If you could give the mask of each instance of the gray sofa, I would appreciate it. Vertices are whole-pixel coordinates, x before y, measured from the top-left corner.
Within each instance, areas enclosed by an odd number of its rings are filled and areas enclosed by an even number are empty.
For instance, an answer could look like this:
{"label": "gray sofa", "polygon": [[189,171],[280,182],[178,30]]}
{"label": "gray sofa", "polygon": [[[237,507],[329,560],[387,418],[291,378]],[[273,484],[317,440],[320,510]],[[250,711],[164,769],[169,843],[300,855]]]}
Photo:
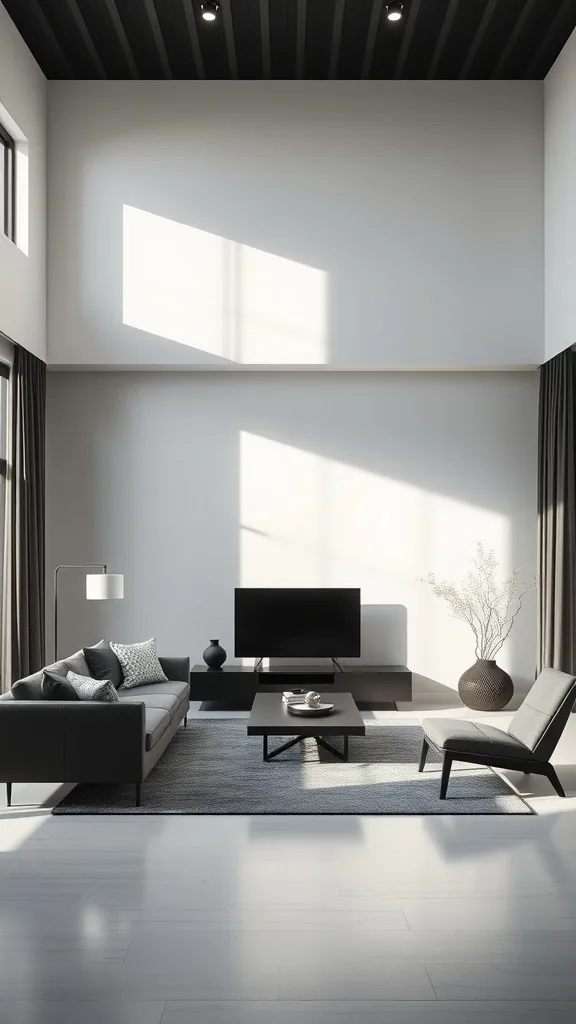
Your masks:
{"label": "gray sofa", "polygon": [[[0,781],[6,782],[8,802],[10,806],[12,782],[54,782],[93,783],[134,782],[136,789],[136,805],[140,804],[140,786],[164,752],[181,724],[186,725],[189,702],[190,658],[159,658],[169,681],[118,690],[119,701],[111,703],[78,701],[61,702],[42,699],[41,688],[43,670],[25,678],[30,699],[16,701],[10,692],[0,697]],[[69,670],[90,676],[83,652],[79,652],[46,668],[64,677]]]}

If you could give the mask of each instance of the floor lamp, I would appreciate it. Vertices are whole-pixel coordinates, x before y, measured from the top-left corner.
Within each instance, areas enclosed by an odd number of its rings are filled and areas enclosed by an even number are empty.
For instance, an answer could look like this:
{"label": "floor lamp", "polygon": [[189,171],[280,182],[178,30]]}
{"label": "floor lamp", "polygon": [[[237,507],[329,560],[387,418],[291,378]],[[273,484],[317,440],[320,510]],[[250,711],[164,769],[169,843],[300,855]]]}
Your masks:
{"label": "floor lamp", "polygon": [[86,578],[86,600],[97,600],[122,599],[124,595],[124,575],[108,573],[106,564],[100,564],[65,564],[57,566],[54,573],[54,659],[56,663],[58,656],[58,580],[59,572],[64,569],[85,569],[100,570],[96,573],[87,573]]}

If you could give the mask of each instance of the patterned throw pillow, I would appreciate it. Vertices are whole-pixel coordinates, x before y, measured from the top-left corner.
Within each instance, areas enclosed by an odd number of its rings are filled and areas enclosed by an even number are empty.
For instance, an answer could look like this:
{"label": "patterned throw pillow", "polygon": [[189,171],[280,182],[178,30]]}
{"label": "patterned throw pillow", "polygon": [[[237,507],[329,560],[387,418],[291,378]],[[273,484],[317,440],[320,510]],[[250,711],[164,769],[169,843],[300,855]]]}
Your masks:
{"label": "patterned throw pillow", "polygon": [[80,701],[116,702],[119,700],[118,695],[112,683],[108,680],[95,680],[89,677],[83,676],[69,670],[66,677],[76,692]]}
{"label": "patterned throw pillow", "polygon": [[110,646],[120,662],[124,677],[122,688],[124,689],[144,684],[169,681],[164,673],[156,653],[156,640],[153,638],[145,642],[129,645],[110,642]]}

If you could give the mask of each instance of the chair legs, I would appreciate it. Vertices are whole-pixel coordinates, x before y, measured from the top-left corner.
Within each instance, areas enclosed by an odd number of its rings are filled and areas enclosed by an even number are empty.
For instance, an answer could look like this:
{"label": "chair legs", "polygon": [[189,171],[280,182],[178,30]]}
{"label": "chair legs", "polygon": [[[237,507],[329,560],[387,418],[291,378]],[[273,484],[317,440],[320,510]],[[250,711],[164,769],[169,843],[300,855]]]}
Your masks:
{"label": "chair legs", "polygon": [[139,807],[141,803],[141,783],[137,782],[135,785],[135,806]]}
{"label": "chair legs", "polygon": [[447,790],[453,758],[451,754],[445,751],[443,762],[441,780],[440,795],[440,799],[445,799]]}
{"label": "chair legs", "polygon": [[6,783],[7,806],[9,807],[11,806],[12,796],[12,785],[11,781]]}
{"label": "chair legs", "polygon": [[552,784],[557,794],[561,797],[565,797],[566,795],[554,768],[551,763],[547,763],[542,766],[543,772]]}
{"label": "chair legs", "polygon": [[423,772],[426,762],[429,746],[426,736],[424,736],[421,751],[420,759],[418,769],[419,772]]}

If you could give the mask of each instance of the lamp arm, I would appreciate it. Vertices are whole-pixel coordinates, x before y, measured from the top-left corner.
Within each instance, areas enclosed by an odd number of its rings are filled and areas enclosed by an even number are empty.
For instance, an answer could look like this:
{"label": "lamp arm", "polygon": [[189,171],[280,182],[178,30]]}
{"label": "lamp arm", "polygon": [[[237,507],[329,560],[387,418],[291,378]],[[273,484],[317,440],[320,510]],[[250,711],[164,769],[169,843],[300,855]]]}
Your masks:
{"label": "lamp arm", "polygon": [[104,574],[107,572],[107,565],[104,563],[92,563],[88,564],[61,564],[56,567],[54,573],[54,661],[57,662],[58,650],[58,574],[61,569],[76,568],[80,568],[101,569]]}

